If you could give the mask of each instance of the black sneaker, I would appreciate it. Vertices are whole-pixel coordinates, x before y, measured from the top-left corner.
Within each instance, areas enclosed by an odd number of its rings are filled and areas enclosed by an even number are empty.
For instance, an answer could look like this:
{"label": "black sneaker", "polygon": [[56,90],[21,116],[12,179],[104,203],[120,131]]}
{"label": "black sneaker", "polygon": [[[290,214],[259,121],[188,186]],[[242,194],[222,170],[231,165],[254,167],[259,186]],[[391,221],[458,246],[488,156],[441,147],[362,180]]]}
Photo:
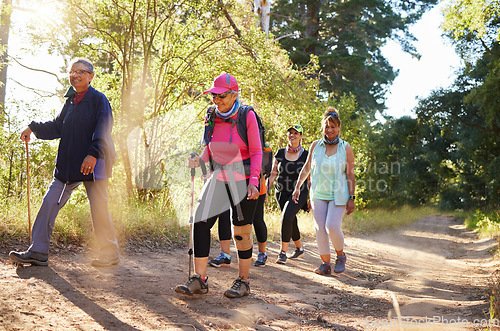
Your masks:
{"label": "black sneaker", "polygon": [[175,291],[178,293],[187,295],[198,294],[206,294],[208,291],[208,284],[204,281],[201,279],[199,274],[194,274],[189,280],[186,284],[187,285],[180,285],[176,286]]}
{"label": "black sneaker", "polygon": [[250,287],[248,282],[244,280],[243,280],[241,276],[239,276],[234,282],[231,288],[225,291],[224,295],[229,298],[239,298],[248,295],[250,292]]}
{"label": "black sneaker", "polygon": [[229,259],[224,252],[221,252],[219,256],[216,258],[209,261],[209,265],[210,265],[213,267],[218,267],[216,268],[225,267],[230,267],[231,260],[230,256]]}
{"label": "black sneaker", "polygon": [[30,251],[28,250],[29,251],[20,252],[12,251],[9,253],[9,257],[16,263],[21,264],[28,264],[40,266],[48,266],[48,254]]}
{"label": "black sneaker", "polygon": [[304,249],[302,248],[303,249],[296,248],[296,249],[294,253],[290,258],[291,259],[295,259],[297,258],[304,253]]}
{"label": "black sneaker", "polygon": [[276,261],[277,264],[286,264],[287,258],[286,253],[282,251],[278,256],[278,259]]}
{"label": "black sneaker", "polygon": [[259,252],[258,255],[258,257],[254,264],[254,266],[264,266],[266,264],[267,260],[267,254],[265,253]]}

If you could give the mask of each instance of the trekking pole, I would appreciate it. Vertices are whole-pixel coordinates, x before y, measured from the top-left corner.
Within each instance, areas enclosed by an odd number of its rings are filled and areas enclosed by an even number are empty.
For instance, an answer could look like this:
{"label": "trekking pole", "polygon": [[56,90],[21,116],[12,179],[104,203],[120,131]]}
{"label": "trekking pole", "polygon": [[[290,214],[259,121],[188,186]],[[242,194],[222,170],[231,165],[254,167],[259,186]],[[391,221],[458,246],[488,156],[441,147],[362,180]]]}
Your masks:
{"label": "trekking pole", "polygon": [[[195,168],[191,168],[191,195],[190,216],[189,218],[190,228],[188,253],[189,257],[189,263],[188,280],[192,279],[191,278],[191,274],[193,266],[193,236],[194,222],[193,218],[194,196],[194,186]],[[193,152],[191,153],[190,154],[192,160],[196,155],[197,157],[197,153]]]}
{"label": "trekking pole", "polygon": [[[189,258],[189,262],[188,281],[191,277],[193,265],[193,246],[194,236],[193,232],[194,228],[194,218],[193,214],[194,200],[194,186],[195,168],[191,168],[191,195],[190,216],[189,220],[190,226],[190,235],[188,251]],[[205,164],[201,158],[199,161],[203,176],[207,175],[206,174],[206,169]],[[191,152],[190,155],[192,159],[199,154],[195,152]]]}
{"label": "trekking pole", "polygon": [[29,240],[31,246],[31,220],[30,199],[30,169],[29,165],[30,161],[29,160],[29,156],[28,141],[25,141],[26,153],[27,174],[27,198],[28,218],[28,226]]}

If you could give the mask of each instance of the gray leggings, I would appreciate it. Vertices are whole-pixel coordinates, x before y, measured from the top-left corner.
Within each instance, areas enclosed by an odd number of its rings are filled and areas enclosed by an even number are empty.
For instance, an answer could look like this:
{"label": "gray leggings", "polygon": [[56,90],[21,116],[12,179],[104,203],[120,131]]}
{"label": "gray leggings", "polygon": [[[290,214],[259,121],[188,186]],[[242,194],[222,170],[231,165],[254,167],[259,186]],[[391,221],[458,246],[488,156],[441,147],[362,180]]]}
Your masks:
{"label": "gray leggings", "polygon": [[[69,199],[72,193],[82,182],[75,182],[66,184],[58,179],[54,178],[50,185],[48,190],[44,197],[32,229],[32,244],[29,249],[34,252],[49,253],[50,240],[55,223],[56,217],[59,211],[66,203]],[[118,256],[118,243],[116,238],[112,221],[108,209],[108,193],[107,191],[108,179],[103,179],[94,182],[90,181],[83,182],[85,187],[90,205],[91,212],[94,231],[102,254]]]}
{"label": "gray leggings", "polygon": [[341,228],[342,219],[346,209],[346,205],[339,206],[335,205],[335,200],[329,200],[331,201],[314,199],[311,203],[312,205],[313,214],[315,221],[315,226],[318,251],[320,255],[327,255],[331,254],[330,245],[330,239],[333,244],[335,250],[339,251],[344,249],[344,235]]}

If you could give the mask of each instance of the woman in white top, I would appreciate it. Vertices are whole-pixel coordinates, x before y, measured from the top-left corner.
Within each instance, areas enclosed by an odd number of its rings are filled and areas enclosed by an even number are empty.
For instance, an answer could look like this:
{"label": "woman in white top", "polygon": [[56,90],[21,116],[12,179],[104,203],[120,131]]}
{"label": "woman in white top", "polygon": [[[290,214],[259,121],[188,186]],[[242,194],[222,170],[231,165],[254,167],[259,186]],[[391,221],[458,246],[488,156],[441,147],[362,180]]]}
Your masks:
{"label": "woman in white top", "polygon": [[346,256],[344,252],[344,236],[341,228],[341,224],[344,213],[348,215],[354,211],[355,207],[354,199],[355,189],[354,154],[350,145],[339,137],[341,122],[338,111],[334,108],[328,108],[322,119],[323,138],[313,142],[306,162],[300,174],[293,193],[293,198],[297,203],[300,193],[300,187],[307,177],[311,174],[311,183],[310,196],[315,224],[316,236],[318,249],[322,262],[315,272],[321,275],[331,274],[330,262],[331,260],[330,239],[333,245],[337,255],[334,272],[339,273],[345,271]]}

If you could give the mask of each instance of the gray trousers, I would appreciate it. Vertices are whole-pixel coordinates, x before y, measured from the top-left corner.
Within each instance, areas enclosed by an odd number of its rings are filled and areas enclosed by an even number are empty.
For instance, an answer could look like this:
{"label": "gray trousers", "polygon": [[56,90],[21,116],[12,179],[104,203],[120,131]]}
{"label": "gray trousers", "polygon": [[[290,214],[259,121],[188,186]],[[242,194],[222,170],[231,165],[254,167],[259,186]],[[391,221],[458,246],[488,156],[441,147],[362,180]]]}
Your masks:
{"label": "gray trousers", "polygon": [[[32,228],[32,243],[29,250],[48,254],[50,244],[50,240],[58,212],[66,203],[69,199],[72,193],[82,182],[77,182],[66,184],[55,178],[54,177],[45,196]],[[118,244],[115,234],[113,224],[108,209],[108,178],[96,181],[87,181],[83,182],[86,190],[90,206],[94,230],[100,250],[100,255],[105,255],[118,256],[119,251]]]}

